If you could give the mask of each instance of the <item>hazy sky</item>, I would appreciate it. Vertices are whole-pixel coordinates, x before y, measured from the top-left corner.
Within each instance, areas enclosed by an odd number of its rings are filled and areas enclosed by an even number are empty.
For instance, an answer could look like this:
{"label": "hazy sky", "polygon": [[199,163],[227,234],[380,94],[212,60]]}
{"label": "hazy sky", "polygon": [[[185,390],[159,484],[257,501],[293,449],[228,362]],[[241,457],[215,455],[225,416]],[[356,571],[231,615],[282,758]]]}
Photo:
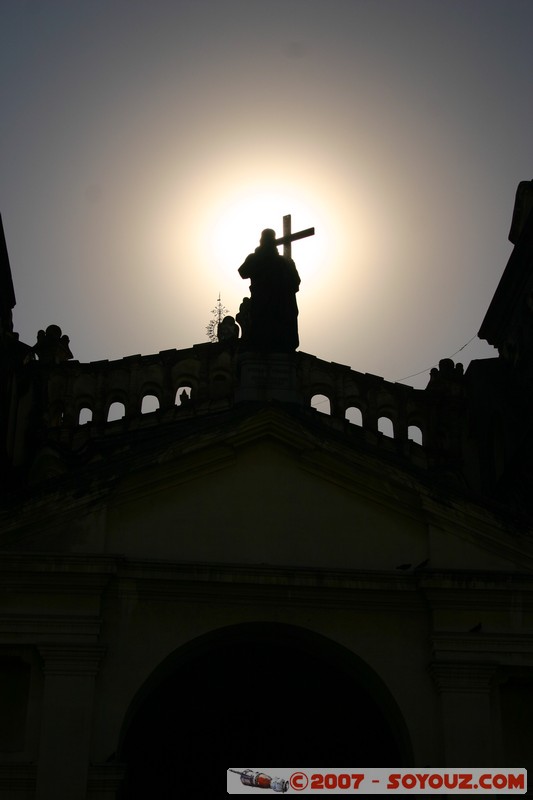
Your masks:
{"label": "hazy sky", "polygon": [[[432,366],[475,336],[512,249],[507,239],[517,182],[533,178],[533,0],[11,0],[0,0],[0,204],[16,290],[15,327],[24,341],[34,345],[38,329],[57,322],[69,336],[75,359],[86,361],[185,347],[207,340],[205,331],[218,295],[233,315],[249,288],[236,271],[266,226],[281,232],[282,216],[292,212],[294,229],[316,226],[316,237],[293,245],[293,255],[300,273],[300,350],[395,380]],[[456,358],[464,363],[495,351],[475,341]],[[406,382],[424,387],[428,373]]]}

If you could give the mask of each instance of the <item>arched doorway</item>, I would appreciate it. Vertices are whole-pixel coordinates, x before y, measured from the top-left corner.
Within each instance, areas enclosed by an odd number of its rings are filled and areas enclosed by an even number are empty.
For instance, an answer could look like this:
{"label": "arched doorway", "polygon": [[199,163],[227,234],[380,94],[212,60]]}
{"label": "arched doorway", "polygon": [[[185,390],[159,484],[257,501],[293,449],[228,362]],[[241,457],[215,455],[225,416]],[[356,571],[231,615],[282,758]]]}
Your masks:
{"label": "arched doorway", "polygon": [[225,792],[226,769],[236,763],[260,764],[356,766],[402,766],[411,764],[410,747],[402,717],[384,685],[361,660],[329,639],[289,625],[261,623],[219,629],[180,648],[160,666],[137,695],[124,723],[119,759],[127,764],[127,773],[119,800],[137,800],[148,797],[165,798],[218,796],[219,791]]}

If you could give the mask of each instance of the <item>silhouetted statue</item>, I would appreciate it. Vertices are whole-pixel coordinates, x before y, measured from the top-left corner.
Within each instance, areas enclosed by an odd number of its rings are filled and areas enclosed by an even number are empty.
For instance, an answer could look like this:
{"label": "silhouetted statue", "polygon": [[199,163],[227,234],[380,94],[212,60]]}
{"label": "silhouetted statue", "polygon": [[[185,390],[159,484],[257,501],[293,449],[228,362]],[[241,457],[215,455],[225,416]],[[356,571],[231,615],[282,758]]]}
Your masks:
{"label": "silhouetted statue", "polygon": [[225,316],[217,327],[217,337],[219,342],[227,342],[237,341],[239,334],[239,328],[232,316]]}
{"label": "silhouetted statue", "polygon": [[262,232],[260,243],[253,254],[249,255],[239,269],[239,273],[243,279],[250,279],[251,300],[250,305],[250,326],[248,334],[245,338],[252,349],[275,352],[293,352],[299,345],[297,320],[298,310],[295,295],[299,288],[300,279],[293,260],[280,255],[277,250],[275,232],[269,228]]}
{"label": "silhouetted statue", "polygon": [[56,365],[73,358],[69,345],[69,337],[62,334],[62,330],[59,326],[52,324],[47,327],[46,330],[39,330],[37,336],[37,343],[32,349],[37,355],[40,362],[49,366]]}
{"label": "silhouetted statue", "polygon": [[251,299],[248,297],[244,297],[240,305],[239,310],[236,316],[236,321],[240,327],[241,331],[241,343],[244,345],[248,345],[250,341],[251,317]]}
{"label": "silhouetted statue", "polygon": [[439,360],[439,367],[433,367],[430,372],[430,380],[426,388],[429,391],[437,392],[441,394],[454,395],[458,396],[464,393],[465,389],[463,369],[463,363],[454,364],[452,359],[447,358]]}

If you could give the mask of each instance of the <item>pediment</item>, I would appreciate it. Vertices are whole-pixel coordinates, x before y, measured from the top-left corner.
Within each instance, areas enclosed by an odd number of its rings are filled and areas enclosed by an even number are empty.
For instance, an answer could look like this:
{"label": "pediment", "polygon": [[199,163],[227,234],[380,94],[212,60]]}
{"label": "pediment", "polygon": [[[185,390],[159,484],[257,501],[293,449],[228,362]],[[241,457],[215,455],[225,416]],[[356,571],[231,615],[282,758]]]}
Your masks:
{"label": "pediment", "polygon": [[42,499],[26,510],[22,524],[5,538],[8,549],[21,549],[118,554],[133,558],[178,562],[191,562],[386,571],[402,568],[407,575],[420,565],[427,569],[524,570],[533,565],[530,543],[518,539],[484,510],[453,497],[439,497],[413,474],[351,440],[280,407],[268,407],[228,417],[188,435],[162,440],[148,451],[125,458],[105,487]]}

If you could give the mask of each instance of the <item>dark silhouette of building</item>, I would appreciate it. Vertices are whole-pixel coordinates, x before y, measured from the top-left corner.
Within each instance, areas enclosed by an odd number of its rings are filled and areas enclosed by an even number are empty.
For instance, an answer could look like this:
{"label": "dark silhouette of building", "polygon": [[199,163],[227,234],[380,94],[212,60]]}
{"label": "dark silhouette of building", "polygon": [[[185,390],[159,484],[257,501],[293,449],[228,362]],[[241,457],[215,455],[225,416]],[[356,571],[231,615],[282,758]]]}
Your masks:
{"label": "dark silhouette of building", "polygon": [[[365,766],[531,767],[533,688],[532,394],[533,218],[520,204],[513,223],[514,249],[479,333],[498,348],[498,357],[472,362],[467,369],[443,359],[422,391],[298,352],[248,350],[233,334],[217,342],[113,361],[80,363],[73,358],[68,337],[54,324],[36,335],[36,344],[20,343],[10,318],[15,299],[5,246],[0,252],[2,488],[0,538],[0,795],[7,800],[99,800],[217,795],[225,790],[226,768],[235,763],[332,763]],[[316,394],[328,399],[324,414],[310,407]],[[143,414],[145,397],[157,398],[158,410]],[[393,436],[379,432],[382,417],[392,422]],[[109,421],[109,410],[120,403],[124,416]],[[348,421],[357,410],[361,424]]]}

